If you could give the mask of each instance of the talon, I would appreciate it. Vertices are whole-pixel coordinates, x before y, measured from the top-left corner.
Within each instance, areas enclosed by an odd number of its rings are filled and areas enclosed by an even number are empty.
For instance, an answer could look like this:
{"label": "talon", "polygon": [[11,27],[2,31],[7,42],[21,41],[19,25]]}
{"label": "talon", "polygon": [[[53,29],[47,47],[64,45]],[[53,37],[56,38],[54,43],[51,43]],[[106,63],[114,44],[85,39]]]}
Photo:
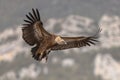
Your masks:
{"label": "talon", "polygon": [[39,60],[40,53],[39,55],[39,53],[37,54],[33,57],[37,60]]}
{"label": "talon", "polygon": [[48,56],[45,57],[46,63],[48,59]]}
{"label": "talon", "polygon": [[43,54],[41,54],[39,58],[40,62],[42,60],[43,56]]}

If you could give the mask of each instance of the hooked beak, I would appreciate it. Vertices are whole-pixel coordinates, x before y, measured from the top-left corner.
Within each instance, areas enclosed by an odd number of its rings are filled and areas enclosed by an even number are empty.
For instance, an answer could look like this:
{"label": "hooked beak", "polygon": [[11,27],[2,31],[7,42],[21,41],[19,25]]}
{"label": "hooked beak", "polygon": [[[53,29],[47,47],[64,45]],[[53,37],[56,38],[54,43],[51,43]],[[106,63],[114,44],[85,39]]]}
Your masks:
{"label": "hooked beak", "polygon": [[66,43],[63,39],[60,43],[61,44],[67,44],[67,41]]}

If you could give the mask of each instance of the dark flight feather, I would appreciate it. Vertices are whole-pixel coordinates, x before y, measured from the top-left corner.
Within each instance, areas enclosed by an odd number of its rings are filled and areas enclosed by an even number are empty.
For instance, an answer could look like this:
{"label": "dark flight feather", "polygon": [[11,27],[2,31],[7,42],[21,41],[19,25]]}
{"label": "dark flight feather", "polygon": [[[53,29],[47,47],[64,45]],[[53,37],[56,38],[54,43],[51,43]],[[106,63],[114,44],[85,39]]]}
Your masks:
{"label": "dark flight feather", "polygon": [[32,21],[33,24],[34,20],[30,17],[27,15],[25,16],[31,21]]}
{"label": "dark flight feather", "polygon": [[39,9],[36,9],[37,15],[37,20],[40,20],[40,14],[38,10]]}

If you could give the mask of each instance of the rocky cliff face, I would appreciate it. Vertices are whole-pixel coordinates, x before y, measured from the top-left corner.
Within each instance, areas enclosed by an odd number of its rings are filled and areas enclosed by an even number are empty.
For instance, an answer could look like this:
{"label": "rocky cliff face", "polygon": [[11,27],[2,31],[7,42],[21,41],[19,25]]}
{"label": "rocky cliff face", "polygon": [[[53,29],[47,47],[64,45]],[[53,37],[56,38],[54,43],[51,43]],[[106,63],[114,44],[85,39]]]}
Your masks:
{"label": "rocky cliff face", "polygon": [[[50,58],[48,62],[44,67],[40,65],[40,63],[35,61],[31,58],[30,51],[30,47],[22,40],[22,36],[21,29],[22,25],[17,27],[18,28],[10,28],[5,30],[0,33],[0,63],[1,71],[0,75],[1,75],[0,79],[3,80],[9,79],[14,80],[20,79],[20,80],[28,78],[33,79],[39,78],[38,76],[43,74],[46,75],[50,75],[56,73],[55,71],[50,71],[55,67],[57,72],[59,72],[59,70],[56,66],[66,69],[66,67],[74,70],[71,72],[82,75],[84,73],[81,73],[83,68],[83,72],[86,71],[84,75],[89,76],[87,77],[82,77],[79,79],[85,78],[92,80],[94,80],[92,79],[98,80],[98,78],[91,77],[94,71],[95,75],[100,75],[103,80],[107,79],[114,80],[119,80],[119,75],[120,71],[118,66],[120,66],[120,63],[112,58],[111,53],[118,61],[120,57],[120,55],[116,57],[116,53],[118,55],[120,50],[117,48],[120,48],[120,17],[115,15],[108,15],[106,14],[102,16],[100,20],[96,23],[96,21],[92,19],[86,17],[74,15],[71,15],[65,18],[59,19],[49,19],[44,25],[45,28],[52,33],[55,32],[53,33],[59,34],[65,36],[80,36],[84,35],[85,36],[94,35],[99,26],[102,30],[100,34],[100,43],[95,46],[88,47],[84,47],[79,49],[73,49],[62,51],[52,52]],[[110,58],[109,58],[103,55],[106,54],[106,53],[110,55]],[[104,64],[104,69],[99,67]],[[105,71],[109,71],[108,74],[109,75],[105,74]],[[113,69],[115,74],[113,75],[112,73]],[[26,72],[31,72],[31,75],[27,75],[30,74]],[[62,71],[60,73],[64,73],[66,72]],[[89,65],[93,64],[94,63],[92,67]],[[111,65],[109,66],[105,65],[107,64]],[[112,79],[111,76],[115,76]],[[115,50],[117,52],[112,52]],[[102,59],[103,56],[105,60]],[[100,74],[100,71],[104,71],[102,72]],[[69,54],[64,54],[64,53],[68,53]],[[104,76],[107,75],[107,78]],[[77,77],[79,78],[79,76],[75,76]],[[77,54],[74,53],[79,53]],[[95,59],[93,60],[90,59]],[[6,66],[11,66],[9,67]],[[94,70],[93,68],[94,65]],[[112,67],[110,68],[107,67]],[[93,69],[91,70],[88,69]],[[13,78],[10,77],[12,76]]]}

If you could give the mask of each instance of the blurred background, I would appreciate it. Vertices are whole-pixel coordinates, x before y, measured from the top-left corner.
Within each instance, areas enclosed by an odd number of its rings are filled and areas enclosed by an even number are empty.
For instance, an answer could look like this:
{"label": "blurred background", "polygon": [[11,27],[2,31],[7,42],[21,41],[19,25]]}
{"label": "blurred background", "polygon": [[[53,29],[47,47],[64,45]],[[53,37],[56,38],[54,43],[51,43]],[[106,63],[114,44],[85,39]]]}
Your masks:
{"label": "blurred background", "polygon": [[[0,80],[120,80],[120,0],[0,0]],[[99,27],[103,28],[100,34],[100,39],[99,37],[100,42],[95,46],[79,48],[80,49],[73,49],[61,51],[51,52],[48,59],[48,62],[46,63],[45,64],[34,60],[31,55],[31,47],[23,41],[22,36],[21,29],[23,22],[24,24],[23,19],[26,19],[25,15],[29,12],[30,12],[32,8],[37,8],[40,10],[41,18],[44,24],[44,28],[48,30],[47,31],[65,36],[73,36],[94,35]]]}

